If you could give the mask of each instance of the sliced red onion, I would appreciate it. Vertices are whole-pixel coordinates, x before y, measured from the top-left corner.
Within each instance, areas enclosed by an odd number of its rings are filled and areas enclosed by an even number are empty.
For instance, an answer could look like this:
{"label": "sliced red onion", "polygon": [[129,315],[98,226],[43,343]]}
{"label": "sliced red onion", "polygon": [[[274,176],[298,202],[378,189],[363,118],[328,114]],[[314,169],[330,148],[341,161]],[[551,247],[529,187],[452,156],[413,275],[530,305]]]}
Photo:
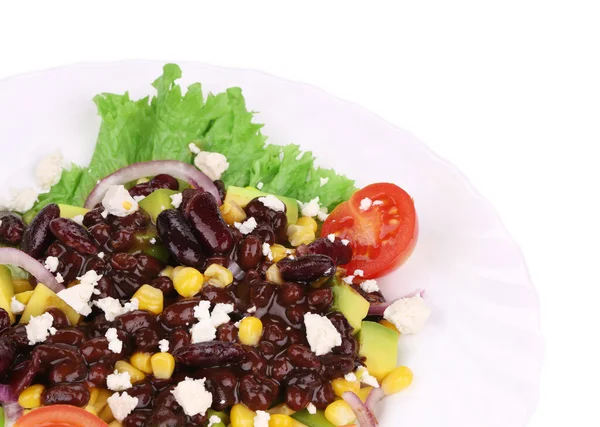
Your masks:
{"label": "sliced red onion", "polygon": [[348,391],[343,393],[342,397],[345,402],[351,407],[358,420],[361,427],[374,427],[378,426],[378,420],[371,411],[361,400],[358,395],[353,392]]}
{"label": "sliced red onion", "polygon": [[39,283],[42,283],[55,292],[58,292],[64,288],[64,286],[56,281],[56,279],[41,263],[21,250],[14,248],[0,248],[0,264],[8,264],[15,265],[22,268],[30,273],[37,279]]}
{"label": "sliced red onion", "polygon": [[231,260],[230,260],[227,266],[227,269],[230,270],[236,280],[241,280],[245,277],[245,273],[241,267],[235,261]]}
{"label": "sliced red onion", "polygon": [[373,413],[374,413],[375,405],[385,397],[384,391],[381,387],[377,387],[372,389],[367,398],[365,402],[366,407]]}
{"label": "sliced red onion", "polygon": [[16,402],[12,402],[8,403],[4,403],[3,405],[5,416],[5,420],[10,422],[9,426],[10,425],[23,415],[23,408]]}
{"label": "sliced red onion", "polygon": [[220,206],[221,202],[218,190],[209,177],[192,165],[183,162],[172,160],[156,160],[145,162],[135,163],[120,169],[102,179],[94,188],[89,195],[85,203],[86,208],[91,209],[101,201],[109,187],[113,185],[122,185],[138,179],[150,176],[155,176],[159,174],[167,174],[187,182],[195,188],[200,188],[212,194]]}
{"label": "sliced red onion", "polygon": [[0,402],[5,404],[6,403],[16,402],[17,400],[17,396],[13,393],[12,388],[8,385],[4,384],[0,384]]}
{"label": "sliced red onion", "polygon": [[[369,308],[368,315],[378,316],[382,316],[387,308],[399,299],[387,302],[379,303],[372,303]],[[425,289],[418,289],[398,299],[411,298],[418,295],[423,298],[425,294]]]}

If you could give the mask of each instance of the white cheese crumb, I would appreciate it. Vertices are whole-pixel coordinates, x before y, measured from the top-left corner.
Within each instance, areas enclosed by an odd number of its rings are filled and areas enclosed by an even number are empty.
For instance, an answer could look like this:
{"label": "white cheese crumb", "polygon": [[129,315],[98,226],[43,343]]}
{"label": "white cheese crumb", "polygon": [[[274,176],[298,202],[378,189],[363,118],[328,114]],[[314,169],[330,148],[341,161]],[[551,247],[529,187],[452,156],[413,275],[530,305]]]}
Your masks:
{"label": "white cheese crumb", "polygon": [[99,257],[97,258],[104,259],[105,255],[105,253],[103,252],[99,252],[97,256]]}
{"label": "white cheese crumb", "polygon": [[196,156],[194,163],[196,167],[209,177],[212,181],[220,179],[221,175],[230,167],[226,157],[220,153],[205,152],[201,151]]}
{"label": "white cheese crumb", "polygon": [[200,301],[198,305],[194,308],[194,317],[199,320],[205,319],[209,319],[210,318],[210,314],[209,310],[210,310],[211,303],[208,301],[202,300],[204,301]]}
{"label": "white cheese crumb", "polygon": [[38,198],[38,194],[34,188],[28,187],[29,188],[18,189],[14,189],[14,188],[10,190],[11,196],[9,200],[4,200],[0,202],[0,210],[12,211],[16,212],[23,213],[31,209]]}
{"label": "white cheese crumb", "polygon": [[328,211],[326,207],[321,207],[318,213],[317,214],[317,219],[322,222],[324,222],[328,217],[329,216],[327,212]]}
{"label": "white cheese crumb", "polygon": [[356,276],[350,275],[342,278],[343,281],[348,284],[352,284],[355,277]]}
{"label": "white cheese crumb", "polygon": [[191,336],[191,340],[193,344],[212,341],[216,339],[216,329],[212,323],[210,319],[201,319],[198,323],[194,324],[190,329]]}
{"label": "white cheese crumb", "polygon": [[353,274],[354,276],[363,277],[364,275],[364,271],[361,269],[355,269],[354,273]]}
{"label": "white cheese crumb", "polygon": [[174,396],[177,402],[183,409],[185,414],[189,416],[194,416],[198,414],[205,415],[212,404],[213,396],[205,387],[205,379],[194,379],[186,377],[184,381],[179,382],[175,388],[171,392]]}
{"label": "white cheese crumb", "polygon": [[56,329],[52,325],[54,320],[51,314],[47,312],[39,316],[32,316],[29,321],[25,328],[26,328],[27,337],[29,342],[29,345],[33,345],[37,343],[44,342],[49,335],[53,335],[56,333]]}
{"label": "white cheese crumb", "polygon": [[335,238],[336,238],[335,234],[332,233],[332,234],[327,235],[328,240],[333,243],[335,242]]}
{"label": "white cheese crumb", "polygon": [[277,212],[283,212],[285,209],[285,205],[281,200],[276,197],[272,195],[266,195],[268,196],[258,198],[259,202],[261,202],[264,206],[273,210]]}
{"label": "white cheese crumb", "polygon": [[111,214],[120,217],[124,217],[136,212],[139,208],[138,202],[134,200],[127,189],[122,185],[111,185],[103,198],[102,204],[108,214]]}
{"label": "white cheese crumb", "polygon": [[56,275],[56,279],[58,283],[64,283],[64,279],[60,273],[57,273]]}
{"label": "white cheese crumb", "polygon": [[370,279],[366,280],[360,284],[360,288],[365,292],[368,293],[378,292],[380,289],[376,281],[377,280]]}
{"label": "white cheese crumb", "polygon": [[304,322],[306,329],[307,339],[312,351],[318,356],[320,356],[328,353],[335,347],[341,345],[342,339],[339,332],[327,317],[311,313],[306,313],[304,317]]}
{"label": "white cheese crumb", "polygon": [[302,216],[313,217],[317,216],[320,211],[319,201],[319,197],[317,197],[313,199],[306,203],[299,202],[301,209]]}
{"label": "white cheese crumb", "polygon": [[350,372],[344,376],[344,379],[349,382],[356,382],[357,380],[356,374],[352,372]]}
{"label": "white cheese crumb", "polygon": [[243,234],[246,235],[250,233],[257,227],[257,223],[255,218],[251,217],[242,223],[236,222],[234,222],[234,226]]}
{"label": "white cheese crumb", "polygon": [[95,305],[104,311],[106,320],[109,321],[113,321],[117,317],[121,315],[139,309],[139,300],[136,298],[132,298],[131,301],[126,303],[122,306],[119,300],[111,297],[107,297],[98,300],[94,302],[94,306]]}
{"label": "white cheese crumb", "polygon": [[258,182],[256,186],[257,189],[260,190],[262,189],[264,185],[263,182]]}
{"label": "white cheese crumb", "polygon": [[329,178],[327,177],[323,178],[320,178],[320,187],[322,187],[328,183],[329,182]]}
{"label": "white cheese crumb", "polygon": [[81,282],[77,285],[62,290],[56,295],[59,297],[79,314],[86,316],[90,314],[91,312],[90,300],[93,294],[100,293],[95,287],[102,276],[97,274],[95,270],[90,270],[82,276],[76,278]]}
{"label": "white cheese crumb", "polygon": [[401,334],[414,334],[420,332],[424,327],[431,313],[424,300],[419,294],[409,298],[403,298],[399,299],[390,305],[384,312],[384,318],[394,324]]}
{"label": "white cheese crumb", "polygon": [[379,200],[374,200],[376,201],[373,201],[372,205],[375,206],[383,205],[383,201]]}
{"label": "white cheese crumb", "polygon": [[15,296],[14,295],[11,299],[10,304],[10,308],[14,315],[15,314],[20,314],[24,311],[26,306],[21,302],[17,300]]}
{"label": "white cheese crumb", "polygon": [[313,403],[309,403],[306,408],[309,414],[313,415],[317,413],[317,409],[315,405]]}
{"label": "white cheese crumb", "polygon": [[73,221],[80,225],[83,225],[84,215],[77,215],[73,217]]}
{"label": "white cheese crumb", "polygon": [[212,426],[221,422],[221,418],[216,415],[211,415],[209,419],[209,423],[207,427],[212,427]]}
{"label": "white cheese crumb", "polygon": [[192,153],[197,155],[198,154],[202,151],[201,150],[195,143],[189,143],[188,146],[189,149]]}
{"label": "white cheese crumb", "polygon": [[156,238],[153,237],[153,239],[152,237],[149,241],[152,245],[156,244],[157,241]]}
{"label": "white cheese crumb", "polygon": [[178,193],[170,196],[171,201],[171,205],[176,209],[179,208],[182,202],[182,193]]}
{"label": "white cheese crumb", "polygon": [[138,398],[128,395],[128,393],[124,391],[121,395],[117,392],[110,396],[107,400],[109,406],[113,415],[119,422],[124,420],[137,406],[138,402]]}
{"label": "white cheese crumb", "polygon": [[256,306],[253,306],[247,309],[247,313],[251,313],[249,314],[255,313],[257,309]]}
{"label": "white cheese crumb", "polygon": [[57,257],[49,256],[45,259],[44,264],[45,268],[49,271],[53,273],[57,270],[59,263],[59,261]]}
{"label": "white cheese crumb", "polygon": [[220,326],[229,322],[230,320],[229,313],[233,312],[234,308],[233,304],[217,303],[212,311],[211,316],[211,321],[212,325],[216,328]]}
{"label": "white cheese crumb", "polygon": [[342,239],[341,242],[344,246],[346,246],[351,242],[347,239]]}
{"label": "white cheese crumb", "polygon": [[106,331],[105,336],[108,341],[108,349],[114,353],[122,353],[123,343],[118,337],[118,336],[116,328],[110,328]]}
{"label": "white cheese crumb", "polygon": [[268,412],[264,411],[258,410],[254,418],[254,427],[269,427],[270,414]]}
{"label": "white cheese crumb", "polygon": [[368,211],[370,208],[372,204],[372,200],[370,198],[366,197],[360,201],[360,205],[359,209],[362,211]]}
{"label": "white cheese crumb", "polygon": [[361,383],[375,388],[379,388],[380,385],[375,377],[369,374],[368,370],[364,367],[360,367],[358,371],[360,378]]}
{"label": "white cheese crumb", "polygon": [[160,352],[165,353],[169,351],[170,342],[166,339],[161,339],[159,342],[159,348]]}
{"label": "white cheese crumb", "polygon": [[128,389],[132,387],[130,372],[125,372],[119,373],[116,369],[114,372],[106,377],[107,389],[114,391],[123,391]]}
{"label": "white cheese crumb", "polygon": [[273,256],[270,245],[269,244],[265,242],[262,246],[262,250],[263,256],[267,257],[269,261],[272,261],[273,260]]}
{"label": "white cheese crumb", "polygon": [[138,196],[133,196],[133,198],[137,203],[138,201],[138,203],[146,198],[146,196],[142,195],[136,195]]}
{"label": "white cheese crumb", "polygon": [[60,150],[58,148],[55,152],[43,158],[38,164],[35,169],[35,176],[38,186],[44,191],[48,191],[54,185],[59,182],[62,174],[63,164],[63,156]]}

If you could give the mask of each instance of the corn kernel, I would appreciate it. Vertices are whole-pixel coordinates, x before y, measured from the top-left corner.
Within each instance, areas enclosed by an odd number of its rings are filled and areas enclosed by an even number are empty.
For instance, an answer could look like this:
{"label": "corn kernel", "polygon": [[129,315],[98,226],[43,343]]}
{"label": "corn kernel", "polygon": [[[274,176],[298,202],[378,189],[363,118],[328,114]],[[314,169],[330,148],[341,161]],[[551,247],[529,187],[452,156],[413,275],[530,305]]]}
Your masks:
{"label": "corn kernel", "polygon": [[277,262],[284,258],[288,255],[288,252],[295,252],[295,250],[291,250],[279,244],[272,244],[270,247],[273,258],[273,262]]}
{"label": "corn kernel", "polygon": [[105,405],[105,406],[101,412],[99,413],[98,417],[108,424],[109,423],[115,420],[114,416],[111,409],[109,405]]}
{"label": "corn kernel", "polygon": [[254,346],[258,345],[263,331],[263,325],[261,320],[255,317],[245,317],[240,321],[238,335],[241,343],[245,345]]}
{"label": "corn kernel", "polygon": [[172,273],[172,278],[174,278],[183,268],[187,268],[183,266],[177,266],[173,268]]}
{"label": "corn kernel", "polygon": [[139,309],[142,310],[148,311],[154,314],[158,314],[162,313],[163,309],[163,294],[161,290],[153,287],[149,285],[145,284],[138,289],[134,294],[132,298],[137,298],[139,302]]}
{"label": "corn kernel", "polygon": [[315,240],[316,237],[315,232],[308,228],[293,224],[288,226],[287,231],[288,240],[292,246],[296,247],[302,244],[307,244]]}
{"label": "corn kernel", "polygon": [[173,279],[173,276],[175,268],[171,266],[166,266],[159,274],[159,276],[163,276]]}
{"label": "corn kernel", "polygon": [[236,202],[232,201],[225,201],[220,207],[220,211],[223,218],[227,224],[232,225],[236,222],[241,223],[247,219],[247,216],[243,208],[239,206]]}
{"label": "corn kernel", "polygon": [[272,264],[267,270],[265,273],[265,278],[269,281],[278,284],[283,284],[284,282],[279,269],[276,264]]}
{"label": "corn kernel", "polygon": [[382,381],[381,386],[386,396],[387,395],[397,393],[405,389],[410,386],[413,380],[413,373],[408,367],[404,366],[400,366],[391,371]]}
{"label": "corn kernel", "polygon": [[336,400],[327,406],[325,410],[324,414],[328,421],[329,421],[336,426],[343,426],[352,422],[356,419],[356,417],[351,407],[343,400]]}
{"label": "corn kernel", "polygon": [[398,333],[400,333],[394,324],[385,319],[383,319],[378,323]]}
{"label": "corn kernel", "polygon": [[90,390],[90,398],[88,402],[88,405],[94,405],[96,402],[98,398],[99,394],[99,389],[95,387],[92,387]]}
{"label": "corn kernel", "polygon": [[122,203],[122,207],[127,211],[129,211],[132,207],[133,206],[131,202],[127,201],[123,201]]}
{"label": "corn kernel", "polygon": [[369,386],[361,388],[357,394],[363,403],[367,401],[366,400],[369,395],[373,389],[375,387]]}
{"label": "corn kernel", "polygon": [[36,384],[28,387],[23,390],[20,394],[18,398],[18,402],[20,406],[27,409],[36,408],[41,406],[41,396],[45,388],[42,384]]}
{"label": "corn kernel", "polygon": [[282,403],[268,410],[267,412],[272,415],[274,414],[291,415],[297,412],[290,408],[287,404],[283,403]]}
{"label": "corn kernel", "polygon": [[107,399],[111,396],[113,392],[109,390],[105,389],[97,389],[98,391],[98,395],[96,399],[95,398],[94,406],[96,410],[97,413],[101,413],[101,412],[107,405]]}
{"label": "corn kernel", "polygon": [[84,409],[92,414],[96,416],[98,415],[96,410],[94,406],[89,404],[84,408]]}
{"label": "corn kernel", "polygon": [[122,423],[117,420],[114,420],[108,424],[108,427],[121,427],[123,426]]}
{"label": "corn kernel", "polygon": [[275,414],[270,417],[268,425],[270,427],[293,427],[294,421],[289,415],[277,414]]}
{"label": "corn kernel", "polygon": [[221,265],[217,264],[212,264],[205,270],[204,274],[205,280],[207,278],[208,284],[222,288],[227,286],[233,282],[233,275],[231,271]]}
{"label": "corn kernel", "polygon": [[27,291],[33,290],[33,286],[31,285],[27,279],[13,279],[14,294],[18,294]]}
{"label": "corn kernel", "polygon": [[115,368],[119,373],[128,372],[131,378],[131,383],[136,383],[144,380],[146,376],[142,371],[136,368],[127,362],[122,360],[116,362]]}
{"label": "corn kernel", "polygon": [[167,379],[171,378],[175,367],[175,361],[173,356],[169,353],[164,353],[155,353],[151,358],[152,371],[154,376],[159,379]]}
{"label": "corn kernel", "polygon": [[232,408],[230,414],[231,427],[254,427],[254,418],[257,414],[242,404],[235,404]]}
{"label": "corn kernel", "polygon": [[173,274],[173,283],[176,290],[182,297],[193,297],[201,290],[204,282],[204,276],[197,269],[190,267],[184,267],[179,270],[176,270],[180,267],[175,267]]}
{"label": "corn kernel", "polygon": [[349,391],[358,394],[360,388],[360,384],[358,381],[350,382],[343,378],[337,378],[331,382],[335,395],[342,397],[343,393]]}
{"label": "corn kernel", "polygon": [[14,295],[16,300],[20,302],[25,305],[27,305],[32,296],[34,291],[32,290],[30,291],[25,291]]}
{"label": "corn kernel", "polygon": [[151,362],[151,358],[152,354],[143,352],[136,352],[130,357],[130,361],[131,365],[143,372],[149,375],[153,373],[153,370]]}
{"label": "corn kernel", "polygon": [[310,230],[314,233],[316,233],[318,227],[317,223],[313,218],[305,216],[302,216],[297,220],[296,225],[301,226],[299,227],[304,227]]}

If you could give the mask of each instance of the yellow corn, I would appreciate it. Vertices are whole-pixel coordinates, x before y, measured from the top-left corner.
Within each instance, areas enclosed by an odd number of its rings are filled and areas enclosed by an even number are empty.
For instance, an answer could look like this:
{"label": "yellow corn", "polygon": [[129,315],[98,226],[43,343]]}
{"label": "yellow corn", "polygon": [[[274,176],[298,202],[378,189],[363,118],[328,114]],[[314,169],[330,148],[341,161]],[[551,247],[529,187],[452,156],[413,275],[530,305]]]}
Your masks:
{"label": "yellow corn", "polygon": [[305,216],[302,216],[297,220],[296,225],[301,226],[299,227],[304,227],[310,230],[314,233],[316,233],[318,227],[317,223],[313,218]]}
{"label": "yellow corn", "polygon": [[45,388],[42,384],[36,384],[28,387],[21,392],[18,398],[18,402],[20,406],[27,409],[36,408],[41,406],[41,396]]}
{"label": "yellow corn", "polygon": [[161,290],[153,287],[149,285],[145,284],[138,289],[134,294],[132,298],[137,298],[139,301],[139,309],[142,310],[148,311],[154,314],[158,314],[162,313],[163,309],[163,294]]}
{"label": "yellow corn", "polygon": [[172,273],[172,278],[173,278],[183,269],[187,267],[182,266],[177,266],[173,268]]}
{"label": "yellow corn", "polygon": [[274,244],[270,246],[270,247],[273,258],[273,262],[277,262],[284,258],[288,255],[288,251],[291,252],[295,253],[295,250],[291,250],[279,244]]}
{"label": "yellow corn", "polygon": [[109,423],[115,420],[114,416],[111,409],[109,405],[106,405],[101,412],[100,411],[98,417],[108,424]]}
{"label": "yellow corn", "polygon": [[159,275],[169,277],[171,280],[173,277],[174,269],[175,268],[171,266],[167,266],[161,271]]}
{"label": "yellow corn", "polygon": [[334,392],[337,396],[342,397],[343,393],[349,391],[358,394],[360,388],[360,384],[358,381],[350,382],[343,378],[337,378],[331,382]]}
{"label": "yellow corn", "polygon": [[360,389],[358,393],[357,393],[362,402],[365,402],[368,396],[373,389],[373,387],[372,386],[368,386]]}
{"label": "yellow corn", "polygon": [[136,383],[144,380],[146,376],[142,371],[136,368],[129,363],[121,360],[116,362],[115,368],[119,373],[128,372],[131,378],[131,383]]}
{"label": "yellow corn", "polygon": [[308,227],[304,227],[293,224],[288,226],[287,233],[288,239],[291,245],[295,247],[303,244],[307,244],[315,240],[316,236],[314,231]]}
{"label": "yellow corn", "polygon": [[114,420],[108,424],[108,427],[121,427],[123,426],[122,423],[117,420]]}
{"label": "yellow corn", "polygon": [[123,201],[122,203],[122,207],[127,211],[131,209],[133,205],[132,204],[131,202],[127,201]]}
{"label": "yellow corn", "polygon": [[394,332],[400,333],[394,324],[385,319],[383,319],[378,323],[390,329],[396,331]]}
{"label": "yellow corn", "polygon": [[293,427],[294,421],[289,415],[277,414],[275,414],[270,417],[268,425],[270,427]]}
{"label": "yellow corn", "polygon": [[222,288],[227,286],[233,282],[233,274],[226,268],[221,265],[217,264],[212,264],[204,271],[204,276],[208,283],[208,284]]}
{"label": "yellow corn", "polygon": [[235,404],[232,408],[230,414],[231,427],[254,427],[254,418],[257,414],[242,404]]}
{"label": "yellow corn", "polygon": [[185,298],[192,297],[198,293],[204,283],[204,276],[197,269],[190,267],[183,267],[179,270],[176,270],[180,267],[176,267],[173,271],[173,285],[178,294]]}
{"label": "yellow corn", "polygon": [[94,387],[90,389],[90,398],[88,402],[88,405],[94,405],[96,402],[98,398],[99,394],[99,389],[95,387]]}
{"label": "yellow corn", "polygon": [[98,391],[98,395],[93,404],[95,408],[97,413],[101,413],[101,412],[107,405],[107,399],[111,396],[113,392],[109,390],[105,389],[97,389]]}
{"label": "yellow corn", "polygon": [[272,415],[274,414],[291,415],[296,412],[284,403],[282,403],[268,410],[267,412]]}
{"label": "yellow corn", "polygon": [[232,201],[226,201],[219,207],[220,211],[223,218],[227,224],[232,225],[236,222],[241,223],[247,219],[247,216],[243,208],[239,206],[236,202]]}
{"label": "yellow corn", "polygon": [[15,294],[21,293],[27,291],[33,290],[34,287],[31,285],[27,279],[13,279],[13,283],[14,291]]}
{"label": "yellow corn", "polygon": [[263,325],[261,320],[255,317],[245,317],[240,321],[239,328],[238,336],[242,344],[252,346],[256,346],[259,342],[262,335],[263,329]]}
{"label": "yellow corn", "polygon": [[151,362],[151,354],[143,352],[137,352],[131,355],[130,360],[131,365],[143,372],[149,375],[153,373],[153,370]]}
{"label": "yellow corn", "polygon": [[88,404],[84,409],[94,415],[97,416],[98,414],[95,407],[92,405]]}
{"label": "yellow corn", "polygon": [[343,400],[336,400],[327,406],[325,410],[324,414],[328,421],[329,421],[336,426],[343,426],[347,424],[352,423],[356,418],[356,417],[351,407]]}
{"label": "yellow corn", "polygon": [[265,273],[266,280],[278,284],[282,284],[285,282],[284,281],[281,276],[280,270],[278,269],[277,264],[272,264],[267,270]]}
{"label": "yellow corn", "polygon": [[17,300],[22,303],[22,304],[27,305],[32,296],[34,291],[30,290],[31,291],[26,291],[18,293],[14,295],[16,299]]}
{"label": "yellow corn", "polygon": [[167,379],[171,378],[175,367],[175,361],[173,356],[169,353],[164,353],[155,353],[151,358],[152,371],[154,376],[159,379]]}
{"label": "yellow corn", "polygon": [[397,393],[405,389],[410,386],[413,380],[413,373],[408,367],[404,366],[400,366],[391,371],[382,381],[381,386],[386,396],[387,395]]}

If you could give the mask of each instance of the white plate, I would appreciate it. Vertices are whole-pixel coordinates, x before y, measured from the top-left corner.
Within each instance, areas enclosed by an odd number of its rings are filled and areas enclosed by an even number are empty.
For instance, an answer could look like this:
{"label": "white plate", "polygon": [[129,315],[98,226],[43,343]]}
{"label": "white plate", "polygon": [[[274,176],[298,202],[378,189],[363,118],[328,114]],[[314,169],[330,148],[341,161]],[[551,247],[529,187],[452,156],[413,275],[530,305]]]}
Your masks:
{"label": "white plate", "polygon": [[[425,288],[433,314],[425,331],[417,336],[401,337],[400,362],[415,370],[415,382],[409,390],[385,400],[378,412],[382,427],[523,427],[529,419],[536,404],[543,347],[539,323],[539,301],[529,278],[520,250],[504,228],[490,204],[478,194],[456,168],[436,156],[412,135],[387,123],[362,108],[340,100],[312,86],[285,81],[256,71],[230,69],[190,63],[182,65],[185,85],[200,80],[206,90],[219,91],[231,86],[241,86],[250,109],[258,111],[257,120],[266,124],[264,132],[274,144],[297,143],[318,155],[320,164],[329,166],[356,179],[359,185],[380,181],[396,182],[414,197],[420,221],[420,237],[414,254],[403,267],[380,281],[387,298],[398,297],[417,288]],[[136,98],[152,92],[150,84],[161,72],[161,64],[150,62],[118,63],[77,65],[23,76],[0,82],[0,128],[2,196],[8,186],[26,186],[32,183],[32,169],[38,159],[60,147],[67,159],[87,165],[100,123],[91,99],[96,93],[129,91]]]}

